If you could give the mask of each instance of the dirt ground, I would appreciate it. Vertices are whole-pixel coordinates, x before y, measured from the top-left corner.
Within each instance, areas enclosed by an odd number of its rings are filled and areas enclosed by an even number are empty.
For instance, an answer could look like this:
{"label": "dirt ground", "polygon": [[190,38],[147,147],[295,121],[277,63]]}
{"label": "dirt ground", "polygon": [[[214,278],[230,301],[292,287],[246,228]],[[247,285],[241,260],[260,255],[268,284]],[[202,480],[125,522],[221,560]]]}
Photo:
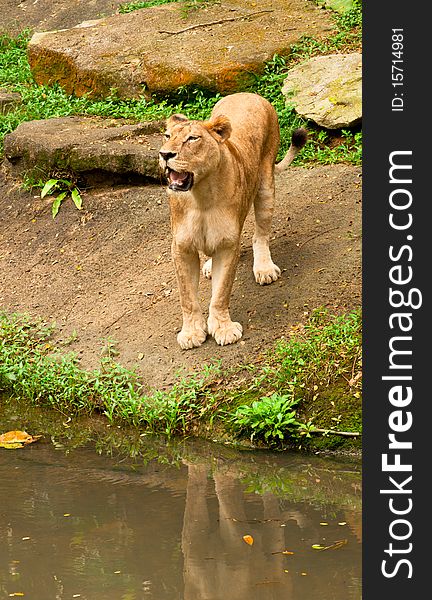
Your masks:
{"label": "dirt ground", "polygon": [[[181,325],[179,298],[170,252],[169,213],[165,190],[160,186],[132,186],[120,185],[95,188],[83,193],[83,211],[78,211],[70,199],[64,202],[55,221],[51,215],[51,198],[42,199],[21,189],[19,182],[12,182],[3,175],[0,181],[0,307],[10,312],[23,311],[57,323],[60,340],[67,341],[76,332],[77,338],[66,347],[79,352],[84,367],[98,367],[100,357],[113,340],[119,353],[117,360],[126,366],[136,365],[147,386],[164,388],[170,385],[179,369],[187,372],[204,363],[222,359],[225,366],[253,362],[294,324],[304,319],[313,308],[323,306],[342,313],[361,304],[361,170],[346,164],[308,168],[292,167],[277,178],[276,206],[271,247],[274,261],[282,268],[282,278],[268,287],[255,284],[252,271],[252,246],[253,218],[250,214],[245,225],[240,261],[231,301],[231,317],[244,325],[244,337],[235,345],[220,348],[211,337],[199,348],[182,352],[175,339]],[[211,283],[201,277],[200,294],[204,311],[209,305]]]}

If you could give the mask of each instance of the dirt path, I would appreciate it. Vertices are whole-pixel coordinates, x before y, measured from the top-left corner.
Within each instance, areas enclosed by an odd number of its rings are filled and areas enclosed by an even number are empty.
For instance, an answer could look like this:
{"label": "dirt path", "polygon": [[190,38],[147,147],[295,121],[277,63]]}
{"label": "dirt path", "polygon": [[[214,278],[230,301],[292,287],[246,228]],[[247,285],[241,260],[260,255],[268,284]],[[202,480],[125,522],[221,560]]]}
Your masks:
{"label": "dirt path", "polygon": [[[22,311],[56,321],[61,339],[66,340],[75,330],[78,337],[68,348],[79,351],[84,367],[97,366],[106,338],[115,339],[119,362],[127,366],[136,365],[148,386],[169,386],[179,368],[191,369],[206,362],[222,359],[225,365],[253,361],[313,308],[323,306],[342,312],[361,304],[361,170],[355,167],[338,165],[311,168],[293,168],[277,178],[277,203],[274,222],[273,258],[283,271],[281,280],[269,286],[259,287],[253,279],[251,241],[253,221],[250,215],[245,226],[240,262],[231,302],[232,317],[243,324],[244,336],[238,344],[221,348],[210,338],[198,349],[181,351],[176,342],[176,333],[181,325],[179,299],[170,253],[169,213],[164,189],[158,186],[99,188],[83,194],[84,208],[79,213],[70,200],[65,202],[55,220],[51,216],[49,199],[41,200],[2,177],[0,183],[0,306],[8,311]],[[210,283],[201,277],[200,290],[204,310],[209,305]]]}

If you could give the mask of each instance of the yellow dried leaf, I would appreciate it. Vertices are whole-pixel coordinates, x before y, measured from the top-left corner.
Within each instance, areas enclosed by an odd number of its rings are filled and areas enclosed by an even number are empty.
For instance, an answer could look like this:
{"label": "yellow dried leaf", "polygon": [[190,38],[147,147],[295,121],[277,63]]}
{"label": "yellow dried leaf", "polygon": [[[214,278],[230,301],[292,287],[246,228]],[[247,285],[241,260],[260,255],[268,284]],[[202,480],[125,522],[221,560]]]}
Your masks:
{"label": "yellow dried leaf", "polygon": [[250,535],[245,535],[244,534],[243,539],[248,545],[253,545],[254,541],[253,537]]}
{"label": "yellow dried leaf", "polygon": [[339,540],[330,545],[324,546],[317,544],[312,545],[312,548],[320,551],[338,549],[342,547],[347,544],[348,540],[344,539],[345,540]]}
{"label": "yellow dried leaf", "polygon": [[0,447],[9,448],[17,448],[21,447],[25,444],[28,444],[36,441],[42,436],[33,436],[24,431],[14,430],[15,431],[10,431],[0,435]]}

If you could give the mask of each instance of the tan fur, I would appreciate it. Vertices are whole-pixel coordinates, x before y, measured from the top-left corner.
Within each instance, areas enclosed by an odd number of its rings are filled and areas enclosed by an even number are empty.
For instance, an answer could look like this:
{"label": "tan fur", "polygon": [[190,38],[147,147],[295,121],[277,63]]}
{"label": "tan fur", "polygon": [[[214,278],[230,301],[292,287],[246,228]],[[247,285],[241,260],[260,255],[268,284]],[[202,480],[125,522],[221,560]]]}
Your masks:
{"label": "tan fur", "polygon": [[[239,256],[241,231],[248,212],[253,202],[255,213],[255,233],[253,238],[254,270],[255,280],[262,285],[275,281],[280,275],[280,270],[272,261],[269,248],[270,229],[274,203],[274,179],[275,161],[279,146],[279,127],[276,113],[270,103],[256,94],[240,93],[225,97],[216,104],[208,122],[191,121],[182,115],[174,115],[167,120],[166,140],[160,151],[160,165],[162,170],[171,169],[176,172],[170,176],[178,178],[180,174],[193,173],[193,186],[187,191],[168,189],[171,215],[172,241],[172,254],[177,278],[184,324],[177,338],[182,349],[197,347],[205,341],[208,331],[220,345],[230,344],[239,340],[242,334],[242,326],[230,319],[229,302]],[[198,287],[200,272],[199,251],[212,258],[204,264],[204,274],[212,279],[212,293],[207,324],[202,314],[198,300]]]}

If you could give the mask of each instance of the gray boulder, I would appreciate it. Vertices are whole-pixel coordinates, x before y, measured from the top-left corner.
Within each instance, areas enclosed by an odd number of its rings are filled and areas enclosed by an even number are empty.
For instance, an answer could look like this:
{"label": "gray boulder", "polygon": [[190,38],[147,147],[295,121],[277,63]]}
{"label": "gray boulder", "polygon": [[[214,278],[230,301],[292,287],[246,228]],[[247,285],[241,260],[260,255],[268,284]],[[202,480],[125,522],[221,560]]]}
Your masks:
{"label": "gray boulder", "polygon": [[92,117],[64,117],[22,123],[15,131],[5,136],[4,149],[6,168],[12,176],[22,176],[24,173],[42,177],[56,171],[71,171],[85,176],[97,172],[102,172],[119,175],[139,175],[159,180],[158,151],[162,143],[163,122],[154,122],[129,125],[121,120]]}
{"label": "gray boulder", "polygon": [[270,60],[274,54],[288,55],[291,45],[305,35],[317,37],[332,27],[330,13],[309,0],[263,0],[256,2],[241,0],[231,0],[227,3],[209,4],[207,8],[191,11],[184,17],[185,7],[178,3],[167,4],[82,23],[75,28],[34,34],[28,46],[28,56],[34,78],[40,84],[59,84],[69,93],[107,97],[114,89],[121,98],[135,98],[155,92],[172,92],[182,86],[191,85],[227,94],[243,89],[263,70],[265,61]]}
{"label": "gray boulder", "polygon": [[360,53],[338,54],[315,57],[297,66],[290,70],[281,90],[287,99],[287,103],[292,103],[299,115],[315,122],[319,125],[328,129],[348,128],[360,123],[362,116],[362,57]]}

